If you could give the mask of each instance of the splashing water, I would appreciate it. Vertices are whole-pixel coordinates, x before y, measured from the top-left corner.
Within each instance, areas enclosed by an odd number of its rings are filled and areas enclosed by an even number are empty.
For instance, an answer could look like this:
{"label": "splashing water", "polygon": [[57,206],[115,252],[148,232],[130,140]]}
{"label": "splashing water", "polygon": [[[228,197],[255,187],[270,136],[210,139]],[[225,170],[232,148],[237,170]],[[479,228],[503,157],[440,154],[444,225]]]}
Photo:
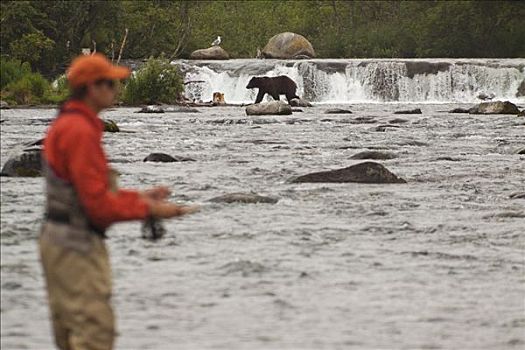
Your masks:
{"label": "splashing water", "polygon": [[297,83],[299,95],[308,100],[319,103],[381,103],[385,102],[422,103],[478,102],[477,96],[481,93],[493,93],[496,99],[503,99],[520,102],[525,100],[516,96],[518,88],[525,78],[525,59],[500,59],[496,60],[480,59],[443,59],[411,60],[359,59],[303,60],[244,60],[214,61],[175,61],[171,62],[180,67],[187,81],[186,94],[189,99],[209,101],[214,92],[223,92],[227,101],[233,103],[254,102],[257,90],[247,90],[246,86],[251,77],[287,75]]}

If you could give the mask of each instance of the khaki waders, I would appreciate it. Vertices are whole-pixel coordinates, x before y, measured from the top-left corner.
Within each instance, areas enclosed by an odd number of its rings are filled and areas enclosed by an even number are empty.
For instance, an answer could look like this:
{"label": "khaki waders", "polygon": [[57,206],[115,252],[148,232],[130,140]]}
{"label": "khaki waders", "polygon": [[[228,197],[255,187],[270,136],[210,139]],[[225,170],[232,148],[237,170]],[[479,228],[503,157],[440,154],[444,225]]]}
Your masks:
{"label": "khaki waders", "polygon": [[113,348],[115,333],[115,320],[110,301],[112,288],[110,263],[104,240],[104,232],[93,227],[81,206],[72,185],[56,177],[50,168],[44,165],[46,175],[47,193],[46,219],[43,225],[39,241],[41,257],[47,288],[51,317],[56,344],[60,350],[108,350]]}

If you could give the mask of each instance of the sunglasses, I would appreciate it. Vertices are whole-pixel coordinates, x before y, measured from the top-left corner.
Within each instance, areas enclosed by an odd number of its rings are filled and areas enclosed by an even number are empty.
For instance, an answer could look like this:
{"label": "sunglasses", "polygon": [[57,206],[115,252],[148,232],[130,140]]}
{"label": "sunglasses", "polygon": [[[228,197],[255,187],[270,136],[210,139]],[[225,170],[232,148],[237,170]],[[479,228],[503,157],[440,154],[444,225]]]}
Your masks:
{"label": "sunglasses", "polygon": [[102,80],[97,80],[95,83],[95,85],[106,85],[111,89],[115,89],[116,85],[116,83],[114,80],[108,79],[100,79]]}

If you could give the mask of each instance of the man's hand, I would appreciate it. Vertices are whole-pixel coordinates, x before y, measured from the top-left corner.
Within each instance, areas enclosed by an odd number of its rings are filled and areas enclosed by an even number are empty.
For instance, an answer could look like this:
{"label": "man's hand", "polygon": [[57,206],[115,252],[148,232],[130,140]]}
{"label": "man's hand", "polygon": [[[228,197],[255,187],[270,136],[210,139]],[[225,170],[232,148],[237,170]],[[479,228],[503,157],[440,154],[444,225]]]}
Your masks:
{"label": "man's hand", "polygon": [[161,201],[166,199],[167,198],[168,198],[171,193],[171,192],[168,187],[163,186],[159,186],[147,190],[142,192],[141,194],[142,196],[147,198],[148,199]]}
{"label": "man's hand", "polygon": [[197,212],[200,208],[196,206],[180,206],[166,201],[162,201],[146,198],[145,200],[149,207],[151,215],[156,218],[170,218],[180,216]]}

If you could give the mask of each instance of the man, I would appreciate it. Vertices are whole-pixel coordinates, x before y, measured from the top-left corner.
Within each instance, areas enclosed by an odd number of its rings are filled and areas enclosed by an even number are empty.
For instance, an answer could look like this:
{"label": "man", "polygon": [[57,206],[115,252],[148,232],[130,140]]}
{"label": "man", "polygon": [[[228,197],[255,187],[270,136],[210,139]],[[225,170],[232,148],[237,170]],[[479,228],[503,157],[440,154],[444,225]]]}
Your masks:
{"label": "man", "polygon": [[104,124],[98,117],[99,112],[112,105],[117,94],[116,81],[128,77],[130,73],[127,68],[114,66],[101,54],[77,57],[72,63],[67,73],[68,82],[72,91],[72,98],[64,104],[58,116],[49,129],[44,144],[43,163],[47,187],[47,201],[46,216],[39,241],[41,258],[45,276],[56,344],[60,349],[85,350],[112,349],[115,335],[114,318],[110,303],[111,291],[110,265],[104,241],[106,229],[113,223],[129,220],[143,220],[147,218],[169,218],[195,212],[197,207],[183,207],[164,201],[170,193],[166,187],[159,187],[143,192],[110,188],[110,171],[101,142]]}

